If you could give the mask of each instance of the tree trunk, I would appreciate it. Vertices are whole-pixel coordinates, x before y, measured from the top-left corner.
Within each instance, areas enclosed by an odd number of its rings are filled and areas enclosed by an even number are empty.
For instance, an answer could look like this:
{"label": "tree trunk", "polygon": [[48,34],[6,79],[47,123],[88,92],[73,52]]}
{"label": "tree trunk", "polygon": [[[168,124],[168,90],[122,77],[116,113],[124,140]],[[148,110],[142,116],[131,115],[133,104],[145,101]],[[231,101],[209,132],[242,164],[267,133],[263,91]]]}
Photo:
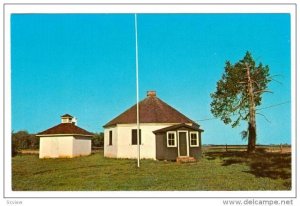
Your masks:
{"label": "tree trunk", "polygon": [[254,95],[251,77],[250,72],[250,67],[247,65],[246,64],[248,83],[248,87],[249,105],[249,114],[248,133],[248,147],[247,152],[250,153],[251,153],[255,152],[256,140],[256,116],[255,118],[256,111],[254,99]]}
{"label": "tree trunk", "polygon": [[248,131],[249,130],[248,142],[248,146],[247,151],[248,153],[252,153],[255,152],[256,140],[256,126],[251,124],[249,121]]}

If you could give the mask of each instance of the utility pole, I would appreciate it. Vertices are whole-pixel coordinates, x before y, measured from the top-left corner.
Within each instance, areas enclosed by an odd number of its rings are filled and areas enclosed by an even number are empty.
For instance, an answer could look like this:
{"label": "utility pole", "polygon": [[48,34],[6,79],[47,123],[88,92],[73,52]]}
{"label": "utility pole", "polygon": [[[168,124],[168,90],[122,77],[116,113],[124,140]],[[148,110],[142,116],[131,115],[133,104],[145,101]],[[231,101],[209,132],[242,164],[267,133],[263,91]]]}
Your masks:
{"label": "utility pole", "polygon": [[138,52],[138,34],[137,19],[137,15],[135,12],[135,40],[136,58],[136,91],[137,111],[137,166],[139,169],[140,165],[140,140],[139,142],[140,136],[140,132],[139,113],[139,77],[138,79],[139,75]]}

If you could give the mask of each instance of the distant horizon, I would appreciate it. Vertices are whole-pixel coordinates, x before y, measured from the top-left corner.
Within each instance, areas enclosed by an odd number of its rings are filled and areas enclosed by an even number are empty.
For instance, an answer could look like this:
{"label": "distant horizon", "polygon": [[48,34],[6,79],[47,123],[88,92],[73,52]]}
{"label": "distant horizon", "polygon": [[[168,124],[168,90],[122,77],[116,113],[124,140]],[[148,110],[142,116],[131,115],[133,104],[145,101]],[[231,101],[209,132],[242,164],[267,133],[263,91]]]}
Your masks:
{"label": "distant horizon", "polygon": [[[226,125],[219,119],[214,118],[210,112],[210,93],[215,92],[216,84],[224,72],[225,61],[236,62],[244,57],[246,51],[250,51],[256,62],[270,66],[270,75],[276,75],[280,84],[274,81],[268,85],[273,94],[264,94],[262,104],[258,109],[262,110],[264,116],[257,115],[258,144],[291,144],[291,31],[289,14],[138,14],[139,42],[139,74],[140,100],[145,99],[147,90],[155,90],[159,98],[199,124],[205,130],[202,136],[203,145],[248,144],[241,139],[240,132],[246,128],[245,122],[236,128]],[[14,132],[25,130],[33,134],[43,131],[60,123],[60,116],[67,113],[78,119],[78,126],[88,131],[98,133],[103,131],[103,125],[123,112],[136,103],[134,14],[12,14],[11,19],[11,58],[12,128]]]}

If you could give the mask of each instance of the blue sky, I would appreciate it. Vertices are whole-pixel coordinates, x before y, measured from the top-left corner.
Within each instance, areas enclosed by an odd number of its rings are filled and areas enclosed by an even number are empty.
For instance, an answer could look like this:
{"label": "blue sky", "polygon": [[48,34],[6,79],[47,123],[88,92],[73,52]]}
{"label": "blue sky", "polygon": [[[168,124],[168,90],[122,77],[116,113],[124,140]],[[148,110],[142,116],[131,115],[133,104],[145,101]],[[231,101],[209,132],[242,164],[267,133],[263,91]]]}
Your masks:
{"label": "blue sky", "polygon": [[[269,65],[271,75],[280,75],[275,78],[282,83],[271,82],[269,87],[273,94],[264,94],[261,112],[268,120],[261,116],[257,116],[258,143],[263,144],[291,143],[291,101],[290,18],[289,14],[138,14],[140,99],[145,98],[147,90],[156,90],[158,97],[200,124],[204,131],[203,144],[242,144],[247,142],[241,140],[240,132],[246,128],[245,124],[233,129],[218,119],[211,119],[210,106],[210,93],[215,91],[216,84],[224,71],[225,60],[229,60],[233,63],[243,58],[247,50],[251,52],[256,61]],[[12,97],[12,127],[13,131],[26,130],[32,133],[39,132],[60,123],[60,115],[68,113],[77,117],[79,126],[93,132],[103,131],[104,124],[134,104],[136,100],[134,14],[14,14],[11,19]]]}

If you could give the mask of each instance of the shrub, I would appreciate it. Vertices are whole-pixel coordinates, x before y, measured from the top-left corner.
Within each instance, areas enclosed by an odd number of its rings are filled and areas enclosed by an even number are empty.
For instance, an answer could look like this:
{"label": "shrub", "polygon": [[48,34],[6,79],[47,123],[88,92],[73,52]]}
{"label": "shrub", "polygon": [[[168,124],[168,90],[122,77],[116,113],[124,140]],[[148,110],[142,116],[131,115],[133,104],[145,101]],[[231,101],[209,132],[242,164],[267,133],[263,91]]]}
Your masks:
{"label": "shrub", "polygon": [[12,132],[12,156],[15,156],[18,152],[19,150],[24,149],[38,149],[39,147],[39,138],[34,135],[35,134],[30,134],[26,131],[20,131],[16,132]]}
{"label": "shrub", "polygon": [[92,138],[92,147],[103,147],[104,145],[104,133],[102,132],[98,133],[94,133],[94,136]]}

